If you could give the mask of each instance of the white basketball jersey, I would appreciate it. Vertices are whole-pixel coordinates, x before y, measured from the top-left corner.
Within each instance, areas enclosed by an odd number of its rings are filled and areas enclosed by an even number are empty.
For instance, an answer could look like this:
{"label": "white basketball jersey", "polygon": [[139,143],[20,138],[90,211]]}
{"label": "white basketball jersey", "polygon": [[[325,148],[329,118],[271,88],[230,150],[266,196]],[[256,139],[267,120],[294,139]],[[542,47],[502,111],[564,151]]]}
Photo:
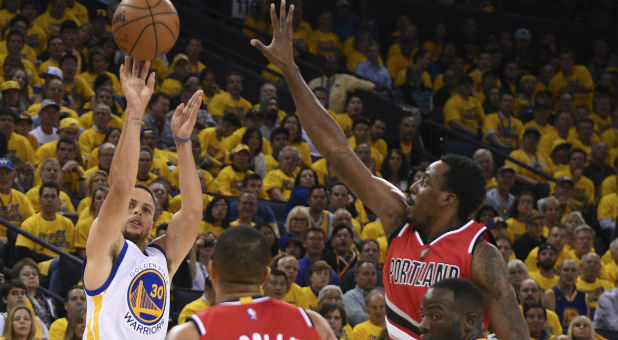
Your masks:
{"label": "white basketball jersey", "polygon": [[170,281],[165,254],[161,248],[153,244],[149,245],[143,254],[133,242],[125,241],[123,248],[106,282],[99,288],[95,290],[86,290],[87,300],[87,313],[86,328],[82,340],[89,340],[102,339],[106,340],[117,339],[146,339],[150,340],[165,339],[168,324],[170,297]]}

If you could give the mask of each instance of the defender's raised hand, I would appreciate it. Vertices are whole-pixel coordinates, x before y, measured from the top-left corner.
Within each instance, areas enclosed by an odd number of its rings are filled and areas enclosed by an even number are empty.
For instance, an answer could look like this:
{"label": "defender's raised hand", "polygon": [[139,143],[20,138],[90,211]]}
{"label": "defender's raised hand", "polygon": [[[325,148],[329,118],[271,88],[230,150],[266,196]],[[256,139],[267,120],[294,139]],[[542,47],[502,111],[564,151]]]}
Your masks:
{"label": "defender's raised hand", "polygon": [[127,108],[131,108],[134,109],[136,114],[143,115],[154,91],[155,79],[155,74],[154,72],[146,79],[149,70],[150,62],[146,61],[141,66],[139,61],[136,61],[127,56],[125,59],[125,63],[121,66],[119,71],[120,79],[125,97],[127,101]]}
{"label": "defender's raised hand", "polygon": [[188,139],[191,135],[197,118],[197,114],[202,102],[202,97],[203,91],[198,89],[189,100],[186,105],[182,103],[177,107],[171,121],[171,128],[173,135],[180,139]]}
{"label": "defender's raised hand", "polygon": [[291,5],[288,12],[286,14],[286,1],[282,0],[281,3],[279,19],[277,17],[274,3],[270,5],[270,13],[273,30],[273,38],[271,44],[266,46],[256,39],[252,39],[250,43],[256,48],[273,64],[282,69],[286,66],[294,65],[293,52],[293,24],[292,26],[293,18],[294,5]]}

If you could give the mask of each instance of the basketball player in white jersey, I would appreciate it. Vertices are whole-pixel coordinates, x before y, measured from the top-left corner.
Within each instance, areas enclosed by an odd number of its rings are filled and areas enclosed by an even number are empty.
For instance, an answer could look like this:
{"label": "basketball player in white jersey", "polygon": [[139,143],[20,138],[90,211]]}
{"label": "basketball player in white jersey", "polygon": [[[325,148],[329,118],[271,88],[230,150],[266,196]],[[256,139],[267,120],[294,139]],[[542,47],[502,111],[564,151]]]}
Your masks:
{"label": "basketball player in white jersey", "polygon": [[180,104],[171,120],[171,128],[176,142],[182,203],[181,208],[171,219],[166,234],[147,244],[147,238],[154,226],[157,201],[147,186],[136,186],[136,181],[140,144],[140,133],[143,123],[142,118],[153,93],[155,81],[155,73],[148,74],[150,62],[131,64],[131,60],[127,57],[119,72],[124,93],[127,100],[126,116],[121,135],[113,158],[109,176],[110,189],[98,216],[91,226],[86,246],[86,258],[82,273],[84,286],[87,294],[87,321],[83,339],[164,339],[166,335],[170,300],[170,283],[174,274],[194,243],[202,213],[202,198],[201,187],[193,157],[190,137],[194,127],[203,92],[198,90],[186,105]]}

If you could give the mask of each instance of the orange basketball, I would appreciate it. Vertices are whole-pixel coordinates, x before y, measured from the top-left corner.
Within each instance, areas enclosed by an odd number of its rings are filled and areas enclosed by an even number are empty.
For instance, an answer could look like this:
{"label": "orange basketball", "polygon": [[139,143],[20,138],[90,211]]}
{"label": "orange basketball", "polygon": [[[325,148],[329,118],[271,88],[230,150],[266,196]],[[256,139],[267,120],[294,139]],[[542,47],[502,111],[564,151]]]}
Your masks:
{"label": "orange basketball", "polygon": [[122,0],[115,12],[112,21],[112,30],[115,41],[121,50],[135,59],[142,61],[151,60],[169,51],[174,45],[178,37],[180,27],[179,18],[176,9],[169,0]]}

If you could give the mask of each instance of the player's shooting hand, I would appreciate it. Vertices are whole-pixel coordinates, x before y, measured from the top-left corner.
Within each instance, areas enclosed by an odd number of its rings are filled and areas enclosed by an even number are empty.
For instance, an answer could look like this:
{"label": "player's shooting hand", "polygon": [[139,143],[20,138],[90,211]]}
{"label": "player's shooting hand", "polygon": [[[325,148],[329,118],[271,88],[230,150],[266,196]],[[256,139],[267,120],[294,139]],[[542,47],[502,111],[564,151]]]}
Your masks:
{"label": "player's shooting hand", "polygon": [[138,61],[133,60],[129,57],[125,57],[125,63],[121,66],[119,71],[120,79],[127,103],[127,108],[131,108],[136,111],[132,113],[136,113],[142,116],[147,106],[154,91],[155,77],[154,71],[147,77],[149,69],[150,63],[148,60],[142,64]]}
{"label": "player's shooting hand", "polygon": [[270,5],[270,13],[273,30],[273,38],[271,44],[266,47],[263,43],[256,39],[252,39],[250,43],[255,47],[274,65],[282,69],[286,66],[294,64],[293,53],[293,23],[293,17],[294,5],[291,5],[288,12],[286,14],[286,1],[282,0],[281,3],[279,19],[277,17],[274,3]]}
{"label": "player's shooting hand", "polygon": [[203,91],[198,89],[189,100],[186,105],[182,103],[177,107],[171,121],[171,129],[174,135],[179,138],[185,139],[190,137],[193,131],[197,118],[197,114],[202,102],[202,97]]}

